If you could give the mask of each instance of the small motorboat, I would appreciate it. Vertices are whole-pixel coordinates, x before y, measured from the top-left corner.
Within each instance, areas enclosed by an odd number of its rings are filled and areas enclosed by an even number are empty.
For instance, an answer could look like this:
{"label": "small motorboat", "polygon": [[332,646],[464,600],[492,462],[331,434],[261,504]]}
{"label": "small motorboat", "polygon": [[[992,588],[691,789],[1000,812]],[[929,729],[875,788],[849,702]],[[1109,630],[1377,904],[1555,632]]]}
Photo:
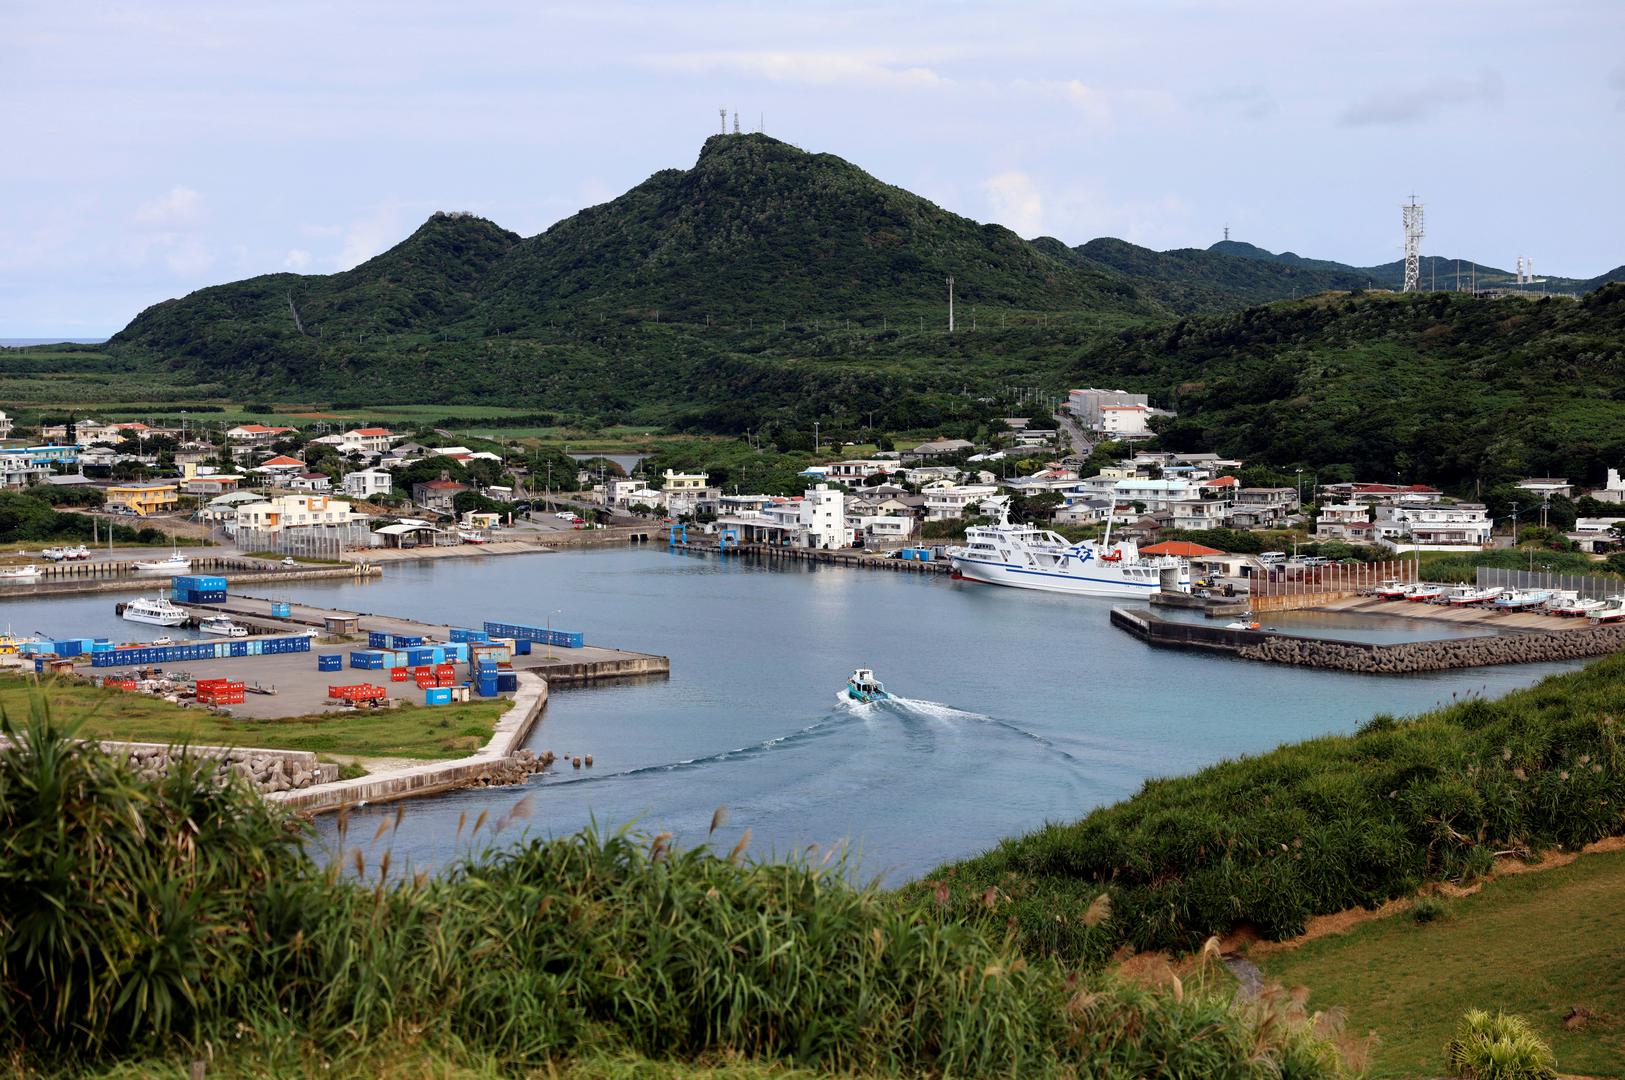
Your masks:
{"label": "small motorboat", "polygon": [[21,566],[0,568],[0,582],[13,582],[32,581],[40,576],[40,571],[36,564],[28,564]]}
{"label": "small motorboat", "polygon": [[1589,620],[1597,624],[1614,623],[1625,621],[1625,596],[1614,596],[1609,598],[1602,607],[1593,610],[1588,613]]}
{"label": "small motorboat", "polygon": [[220,636],[235,637],[249,637],[249,631],[246,627],[235,623],[226,616],[218,615],[201,620],[198,627],[201,632]]}
{"label": "small motorboat", "polygon": [[857,668],[849,678],[846,690],[850,699],[865,703],[888,699],[892,696],[885,690],[883,684],[876,679],[872,669]]}
{"label": "small motorboat", "polygon": [[1607,601],[1595,598],[1580,598],[1555,613],[1566,616],[1587,616],[1608,606]]}
{"label": "small motorboat", "polygon": [[1403,598],[1415,583],[1396,579],[1390,579],[1383,582],[1373,590],[1376,596],[1388,599],[1396,599]]}
{"label": "small motorboat", "polygon": [[1449,602],[1453,606],[1470,606],[1494,601],[1505,592],[1504,588],[1498,587],[1492,587],[1483,589],[1475,589],[1461,595],[1451,598]]}
{"label": "small motorboat", "polygon": [[137,561],[134,565],[138,571],[164,573],[174,575],[184,574],[191,569],[191,562],[189,558],[180,555],[177,550],[163,560],[149,561]]}
{"label": "small motorboat", "polygon": [[1404,595],[1404,599],[1409,602],[1430,602],[1439,598],[1445,593],[1446,588],[1443,584],[1420,583],[1408,590]]}
{"label": "small motorboat", "polygon": [[1239,619],[1226,624],[1226,629],[1237,630],[1261,630],[1261,624],[1251,612],[1247,612]]}

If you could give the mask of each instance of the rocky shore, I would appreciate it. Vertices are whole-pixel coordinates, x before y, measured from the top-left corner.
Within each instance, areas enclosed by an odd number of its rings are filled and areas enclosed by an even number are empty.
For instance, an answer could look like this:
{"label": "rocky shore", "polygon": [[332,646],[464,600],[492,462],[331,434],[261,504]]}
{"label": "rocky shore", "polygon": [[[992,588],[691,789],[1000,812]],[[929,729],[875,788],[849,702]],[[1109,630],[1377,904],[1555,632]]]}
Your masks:
{"label": "rocky shore", "polygon": [[100,742],[101,750],[125,757],[138,773],[149,778],[163,775],[168,769],[173,758],[183,754],[193,759],[214,760],[216,774],[223,778],[232,775],[243,777],[263,793],[290,791],[338,780],[338,765],[319,762],[314,753],[251,748],[217,747],[180,747],[151,743]]}
{"label": "rocky shore", "polygon": [[1562,661],[1594,657],[1625,649],[1625,626],[1606,626],[1585,629],[1500,635],[1379,645],[1285,637],[1266,637],[1256,643],[1242,645],[1235,650],[1238,656],[1261,661],[1372,674],[1403,674],[1492,665]]}

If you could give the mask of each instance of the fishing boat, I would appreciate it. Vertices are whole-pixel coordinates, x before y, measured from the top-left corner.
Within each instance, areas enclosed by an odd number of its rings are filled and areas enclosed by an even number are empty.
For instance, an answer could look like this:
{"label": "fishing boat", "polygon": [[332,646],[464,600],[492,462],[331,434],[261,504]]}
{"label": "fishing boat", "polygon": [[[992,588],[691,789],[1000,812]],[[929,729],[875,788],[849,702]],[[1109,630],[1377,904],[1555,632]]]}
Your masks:
{"label": "fishing boat", "polygon": [[1249,612],[1244,614],[1241,618],[1226,624],[1226,629],[1237,630],[1261,630],[1261,623]]}
{"label": "fishing boat", "polygon": [[1165,575],[1169,589],[1190,593],[1191,581],[1189,561],[1175,556],[1142,557],[1134,541],[1111,542],[1111,520],[1102,540],[1073,543],[1053,532],[1010,522],[1008,497],[986,500],[999,508],[998,524],[968,527],[966,545],[948,548],[947,555],[956,579],[1052,592],[1109,597],[1148,597],[1163,588]]}
{"label": "fishing boat", "polygon": [[184,574],[191,569],[191,562],[189,558],[180,555],[177,550],[163,560],[149,561],[137,561],[134,565],[138,571],[164,573],[174,575]]}
{"label": "fishing boat", "polygon": [[457,534],[462,543],[477,545],[487,544],[490,540],[489,536],[476,530],[463,529],[459,529]]}
{"label": "fishing boat", "polygon": [[1474,589],[1450,600],[1451,606],[1468,606],[1491,602],[1497,599],[1505,590],[1501,586],[1481,589]]}
{"label": "fishing boat", "polygon": [[1419,583],[1404,593],[1404,599],[1409,602],[1429,602],[1437,599],[1444,595],[1447,587],[1441,584]]}
{"label": "fishing boat", "polygon": [[1576,617],[1587,616],[1594,612],[1605,608],[1609,605],[1606,600],[1595,598],[1581,598],[1554,613],[1561,615]]}
{"label": "fishing boat", "polygon": [[1403,598],[1415,583],[1399,579],[1390,579],[1384,581],[1374,589],[1374,594],[1382,598],[1393,599]]}
{"label": "fishing boat", "polygon": [[0,637],[0,655],[14,655],[20,651],[23,646],[35,644],[42,639],[35,637],[14,637],[9,628]]}
{"label": "fishing boat", "polygon": [[38,578],[41,572],[36,564],[28,564],[21,566],[0,568],[0,582],[19,582],[32,581]]}
{"label": "fishing boat", "polygon": [[184,624],[189,617],[187,612],[163,597],[140,598],[124,605],[121,615],[125,620],[164,626],[179,626]]}
{"label": "fishing boat", "polygon": [[1596,624],[1614,623],[1625,621],[1625,596],[1611,596],[1603,606],[1588,613],[1589,620]]}
{"label": "fishing boat", "polygon": [[1549,590],[1516,590],[1497,597],[1492,602],[1492,606],[1505,610],[1524,610],[1545,604],[1552,595]]}
{"label": "fishing boat", "polygon": [[883,684],[875,678],[872,669],[857,668],[849,678],[846,689],[847,695],[850,699],[865,703],[888,699],[892,696],[885,690]]}
{"label": "fishing boat", "polygon": [[1574,590],[1553,590],[1541,608],[1544,614],[1563,614],[1579,601],[1579,593]]}
{"label": "fishing boat", "polygon": [[224,615],[217,615],[201,620],[197,628],[204,633],[230,637],[249,637],[249,630],[245,627],[234,622]]}

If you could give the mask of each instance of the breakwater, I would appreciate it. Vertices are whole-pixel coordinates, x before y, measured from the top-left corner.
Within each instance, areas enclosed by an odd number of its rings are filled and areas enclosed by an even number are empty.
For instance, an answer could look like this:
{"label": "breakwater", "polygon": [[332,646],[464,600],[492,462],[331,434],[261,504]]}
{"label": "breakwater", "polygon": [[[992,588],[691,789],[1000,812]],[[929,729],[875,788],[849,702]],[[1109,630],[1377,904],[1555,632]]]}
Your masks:
{"label": "breakwater", "polygon": [[1371,674],[1407,674],[1492,665],[1550,662],[1590,658],[1625,649],[1625,627],[1608,626],[1575,630],[1511,634],[1378,645],[1267,635],[1265,640],[1237,648],[1237,655],[1247,659]]}
{"label": "breakwater", "polygon": [[[167,594],[171,583],[171,576],[150,572],[136,571],[130,563],[92,563],[80,567],[107,567],[113,570],[96,570],[82,574],[48,575],[32,584],[8,583],[0,587],[0,599],[30,599],[103,592],[131,592],[147,588]],[[347,579],[377,576],[382,573],[381,567],[367,562],[285,568],[261,561],[220,558],[193,559],[193,570],[226,577],[231,584]]]}
{"label": "breakwater", "polygon": [[1475,637],[1385,644],[1334,640],[1273,632],[1168,621],[1146,612],[1114,607],[1110,623],[1149,644],[1167,647],[1222,651],[1248,660],[1365,674],[1409,674],[1494,665],[1554,662],[1590,658],[1625,649],[1625,626],[1585,627],[1554,631],[1509,633]]}

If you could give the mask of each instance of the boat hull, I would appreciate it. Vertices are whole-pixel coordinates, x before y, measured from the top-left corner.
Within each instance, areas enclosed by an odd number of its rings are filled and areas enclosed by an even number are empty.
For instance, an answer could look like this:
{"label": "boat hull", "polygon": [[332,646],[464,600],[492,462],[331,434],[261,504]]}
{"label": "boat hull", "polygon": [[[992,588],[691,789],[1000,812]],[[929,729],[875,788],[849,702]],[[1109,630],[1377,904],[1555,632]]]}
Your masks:
{"label": "boat hull", "polygon": [[[950,557],[951,568],[964,580],[1010,587],[1057,593],[1108,598],[1146,598],[1158,592],[1161,586],[1160,571],[1152,569],[1139,581],[1117,573],[1110,576],[1101,576],[1099,559],[1085,564],[1090,570],[1065,573],[1033,570],[955,555]],[[1181,585],[1189,584],[1182,576]]]}
{"label": "boat hull", "polygon": [[170,627],[179,626],[185,623],[188,617],[185,612],[170,614],[155,614],[143,612],[132,612],[127,608],[122,617],[128,621]]}

